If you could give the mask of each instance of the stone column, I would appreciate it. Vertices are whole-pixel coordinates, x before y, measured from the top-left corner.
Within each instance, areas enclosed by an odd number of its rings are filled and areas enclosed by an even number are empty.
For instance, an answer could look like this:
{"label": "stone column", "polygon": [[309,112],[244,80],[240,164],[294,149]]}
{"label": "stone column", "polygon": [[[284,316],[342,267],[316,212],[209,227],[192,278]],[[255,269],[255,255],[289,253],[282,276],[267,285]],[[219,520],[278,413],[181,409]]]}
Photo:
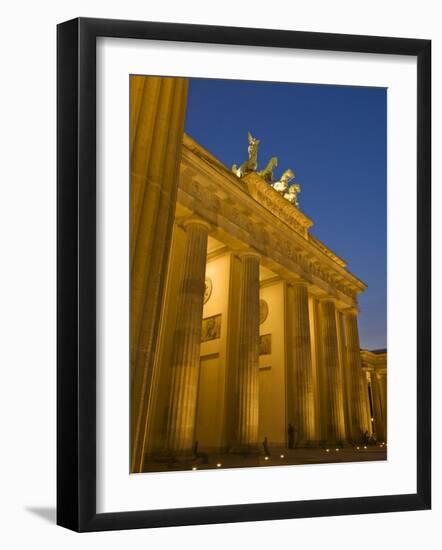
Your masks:
{"label": "stone column", "polygon": [[365,432],[370,430],[370,426],[367,422],[367,417],[366,413],[367,407],[366,399],[367,399],[363,378],[364,374],[362,370],[360,347],[357,320],[357,313],[355,310],[345,311],[344,317],[345,321],[347,356],[347,361],[350,377],[350,386],[351,404],[350,408],[351,422],[351,438],[353,442],[361,442]]}
{"label": "stone column", "polygon": [[343,400],[342,383],[339,360],[336,320],[336,311],[335,304],[333,300],[326,299],[320,303],[320,311],[321,317],[320,321],[322,357],[323,367],[325,372],[327,400],[327,442],[332,444],[345,442],[345,425],[343,405]]}
{"label": "stone column", "polygon": [[371,392],[370,387],[371,383],[370,374],[367,369],[363,368],[363,386],[365,401],[365,405],[366,423],[368,427],[367,429],[370,435],[373,433],[372,410],[371,412],[370,400]]}
{"label": "stone column", "polygon": [[241,257],[240,308],[239,321],[238,348],[237,398],[238,402],[236,443],[231,452],[255,453],[260,451],[258,443],[259,387],[259,266],[260,262],[259,255],[252,253],[244,253]]}
{"label": "stone column", "polygon": [[387,382],[387,375],[385,371],[381,371],[379,374],[379,384],[381,399],[381,403],[383,414],[383,436],[382,441],[387,441]]}
{"label": "stone column", "polygon": [[369,431],[370,435],[376,433],[375,416],[375,402],[374,398],[373,377],[373,373],[369,368],[366,372],[367,380],[368,407],[367,412],[368,410],[368,416],[370,428]]}
{"label": "stone column", "polygon": [[130,201],[131,210],[130,229],[131,293],[130,299],[131,391],[131,472],[141,472],[143,467],[147,428],[151,398],[151,385],[159,321],[164,292],[164,283],[167,267],[175,208],[187,96],[188,79],[135,76],[130,79],[130,99],[131,178]]}
{"label": "stone column", "polygon": [[379,378],[377,373],[373,371],[371,378],[371,383],[374,413],[374,417],[376,434],[377,440],[384,443],[386,434],[385,433],[384,412],[382,408],[382,400],[380,384]]}
{"label": "stone column", "polygon": [[351,381],[347,358],[347,350],[345,337],[344,316],[342,311],[337,311],[337,325],[338,345],[340,362],[342,385],[343,383],[343,391],[342,389],[343,397],[344,415],[346,439],[351,438],[351,396],[350,392],[351,388]]}
{"label": "stone column", "polygon": [[312,375],[311,341],[309,315],[308,296],[308,288],[306,283],[300,282],[292,285],[293,300],[289,305],[292,317],[292,324],[291,346],[291,354],[290,361],[293,374],[293,387],[288,390],[294,392],[294,412],[293,416],[297,435],[296,446],[301,447],[307,445],[315,440],[315,414]]}
{"label": "stone column", "polygon": [[327,399],[326,374],[322,358],[322,340],[321,336],[319,302],[315,297],[312,301],[313,330],[311,337],[313,344],[315,362],[317,386],[316,388],[315,405],[316,419],[315,440],[320,441],[325,441],[327,437],[327,425],[326,421],[327,411]]}
{"label": "stone column", "polygon": [[200,351],[205,274],[209,225],[201,220],[189,220],[185,223],[186,237],[183,276],[178,301],[176,326],[174,336],[174,348],[171,367],[172,373],[167,430],[167,446],[166,453],[177,458],[193,457],[194,447],[194,437],[197,401],[200,360]]}

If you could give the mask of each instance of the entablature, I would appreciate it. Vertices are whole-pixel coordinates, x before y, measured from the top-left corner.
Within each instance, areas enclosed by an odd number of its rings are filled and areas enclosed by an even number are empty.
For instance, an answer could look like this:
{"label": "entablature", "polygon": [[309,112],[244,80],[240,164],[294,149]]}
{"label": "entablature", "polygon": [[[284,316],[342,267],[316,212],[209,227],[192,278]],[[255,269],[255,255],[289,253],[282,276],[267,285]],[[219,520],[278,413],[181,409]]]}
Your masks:
{"label": "entablature", "polygon": [[284,199],[256,174],[250,174],[241,180],[189,137],[185,135],[180,171],[178,202],[190,212],[194,212],[211,223],[216,234],[227,244],[237,247],[242,243],[253,248],[263,256],[263,262],[268,264],[269,268],[287,278],[299,277],[318,287],[319,292],[324,292],[342,301],[343,305],[352,306],[357,302],[357,294],[366,289],[365,284],[344,268],[346,263],[319,241],[307,233],[313,222],[299,210]]}
{"label": "entablature", "polygon": [[365,349],[361,351],[362,368],[366,371],[379,374],[386,374],[387,364],[387,350],[382,350],[370,351]]}

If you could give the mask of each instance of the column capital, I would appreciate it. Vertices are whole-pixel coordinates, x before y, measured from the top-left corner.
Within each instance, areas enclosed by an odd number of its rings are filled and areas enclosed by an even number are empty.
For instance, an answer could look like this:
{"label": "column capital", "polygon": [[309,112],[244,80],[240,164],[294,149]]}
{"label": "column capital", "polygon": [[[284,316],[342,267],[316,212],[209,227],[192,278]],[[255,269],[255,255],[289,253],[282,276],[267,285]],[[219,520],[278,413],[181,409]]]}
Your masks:
{"label": "column capital", "polygon": [[324,297],[319,297],[318,300],[319,304],[323,304],[330,303],[334,305],[336,309],[337,300],[335,297],[331,296],[326,296]]}
{"label": "column capital", "polygon": [[308,289],[311,285],[312,286],[307,280],[303,279],[291,279],[287,281],[287,283],[288,285],[294,287],[304,287]]}
{"label": "column capital", "polygon": [[339,310],[344,314],[347,315],[353,315],[357,316],[359,314],[359,310],[357,306],[353,306],[355,307],[350,307]]}
{"label": "column capital", "polygon": [[253,250],[246,250],[244,251],[238,251],[236,252],[237,256],[241,259],[249,257],[252,258],[256,258],[259,262],[261,259],[261,255],[257,252]]}
{"label": "column capital", "polygon": [[182,221],[182,226],[186,229],[190,226],[200,226],[205,227],[209,232],[211,229],[211,224],[208,222],[200,218],[196,217],[190,217]]}

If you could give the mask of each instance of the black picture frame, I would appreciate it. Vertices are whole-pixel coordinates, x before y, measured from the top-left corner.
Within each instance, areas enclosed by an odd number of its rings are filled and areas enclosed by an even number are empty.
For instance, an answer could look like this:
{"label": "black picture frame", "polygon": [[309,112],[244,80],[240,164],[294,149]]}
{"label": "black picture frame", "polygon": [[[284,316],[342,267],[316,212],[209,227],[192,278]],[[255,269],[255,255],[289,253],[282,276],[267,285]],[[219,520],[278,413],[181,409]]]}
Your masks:
{"label": "black picture frame", "polygon": [[[57,524],[78,532],[295,518],[429,509],[431,505],[431,315],[430,308],[431,258],[431,207],[431,40],[330,34],[321,33],[99,19],[80,18],[58,24],[57,99],[57,177],[58,181],[57,222],[58,228],[57,259],[57,365]],[[417,57],[417,417],[417,492],[413,494],[233,505],[107,513],[96,513],[96,186],[96,37],[143,39],[219,44],[296,48],[331,51],[405,55]]]}

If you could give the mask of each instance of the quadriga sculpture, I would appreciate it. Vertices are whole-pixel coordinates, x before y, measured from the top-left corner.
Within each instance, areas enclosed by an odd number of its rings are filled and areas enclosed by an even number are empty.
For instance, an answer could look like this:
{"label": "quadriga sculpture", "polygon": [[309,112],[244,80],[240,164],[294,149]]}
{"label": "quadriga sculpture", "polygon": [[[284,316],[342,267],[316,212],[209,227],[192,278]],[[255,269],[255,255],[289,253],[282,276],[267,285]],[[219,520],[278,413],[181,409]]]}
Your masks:
{"label": "quadriga sculpture", "polygon": [[294,172],[289,168],[284,172],[278,181],[274,181],[273,170],[278,164],[278,157],[271,157],[264,170],[258,171],[258,166],[257,157],[260,140],[254,137],[248,131],[248,159],[238,167],[235,163],[231,169],[237,177],[241,178],[250,173],[254,172],[262,178],[276,191],[285,199],[289,201],[295,207],[299,208],[299,204],[298,195],[301,191],[301,186],[297,183],[289,184],[295,177]]}
{"label": "quadriga sculpture", "polygon": [[288,191],[284,193],[283,197],[296,207],[299,208],[299,204],[298,195],[301,191],[301,187],[299,183],[294,183],[289,187]]}
{"label": "quadriga sculpture", "polygon": [[271,184],[271,185],[276,191],[282,195],[289,189],[289,183],[295,176],[294,172],[290,169],[287,169],[282,175],[280,179],[277,181]]}
{"label": "quadriga sculpture", "polygon": [[249,158],[243,163],[238,167],[235,163],[232,167],[232,171],[240,178],[246,175],[246,174],[257,170],[257,159],[258,149],[260,141],[252,136],[250,132],[248,132],[248,140],[249,144],[248,149],[248,154]]}
{"label": "quadriga sculpture", "polygon": [[278,164],[278,158],[276,157],[272,157],[265,168],[257,173],[259,176],[263,178],[266,182],[271,184],[272,183],[274,178],[273,175],[273,170]]}

